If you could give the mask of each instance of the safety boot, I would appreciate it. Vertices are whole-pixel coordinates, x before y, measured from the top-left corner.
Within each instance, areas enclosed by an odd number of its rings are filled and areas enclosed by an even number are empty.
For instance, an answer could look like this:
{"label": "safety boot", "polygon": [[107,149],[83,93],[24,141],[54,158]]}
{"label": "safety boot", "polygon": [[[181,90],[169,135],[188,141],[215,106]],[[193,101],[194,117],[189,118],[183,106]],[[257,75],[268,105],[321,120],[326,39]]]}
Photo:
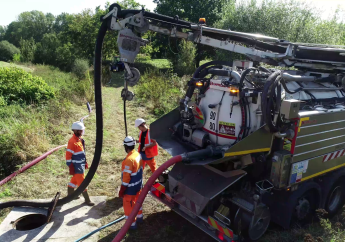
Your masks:
{"label": "safety boot", "polygon": [[[68,196],[72,194],[74,192],[74,188],[68,187]],[[79,196],[74,199],[75,200],[76,200],[80,198],[80,196]]]}
{"label": "safety boot", "polygon": [[137,217],[136,222],[140,224],[142,224],[144,222],[143,217]]}
{"label": "safety boot", "polygon": [[96,205],[92,202],[91,201],[87,192],[88,191],[84,191],[82,194],[85,200],[85,203],[89,206],[93,206]]}
{"label": "safety boot", "polygon": [[130,225],[130,230],[136,230],[137,228],[136,222],[135,222],[133,223],[132,223],[131,227]]}

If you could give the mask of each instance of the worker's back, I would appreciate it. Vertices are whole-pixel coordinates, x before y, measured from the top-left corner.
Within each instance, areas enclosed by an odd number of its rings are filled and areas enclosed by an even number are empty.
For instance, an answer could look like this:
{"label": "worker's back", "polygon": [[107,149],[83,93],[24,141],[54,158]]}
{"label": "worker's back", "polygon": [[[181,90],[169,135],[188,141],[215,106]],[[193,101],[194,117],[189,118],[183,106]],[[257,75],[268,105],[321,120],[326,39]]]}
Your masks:
{"label": "worker's back", "polygon": [[137,151],[133,150],[127,154],[127,155],[125,159],[122,163],[122,184],[126,186],[127,186],[127,188],[125,192],[125,194],[131,195],[135,195],[141,190],[143,173],[141,156]]}
{"label": "worker's back", "polygon": [[66,162],[68,166],[69,166],[72,162],[74,166],[74,170],[75,174],[83,174],[85,171],[85,166],[86,162],[85,151],[83,141],[83,139],[79,138],[75,135],[73,135],[69,141],[68,144],[66,152]]}

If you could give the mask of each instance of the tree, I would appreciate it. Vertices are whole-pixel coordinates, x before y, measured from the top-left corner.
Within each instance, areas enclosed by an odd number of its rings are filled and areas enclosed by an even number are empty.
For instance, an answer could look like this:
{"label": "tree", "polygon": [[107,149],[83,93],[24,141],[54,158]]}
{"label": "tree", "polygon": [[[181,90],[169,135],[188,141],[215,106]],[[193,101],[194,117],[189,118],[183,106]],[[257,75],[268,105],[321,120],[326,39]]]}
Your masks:
{"label": "tree", "polygon": [[56,66],[57,54],[57,50],[61,44],[60,41],[55,33],[48,33],[43,36],[43,37],[41,42],[37,43],[37,48],[36,50],[34,59],[35,63],[40,63],[45,64],[52,65]]}
{"label": "tree", "polygon": [[117,1],[117,2],[121,7],[121,9],[138,9],[145,6],[146,5],[140,5],[140,3],[139,3],[134,0],[122,0],[121,2]]}
{"label": "tree", "polygon": [[6,27],[5,26],[1,26],[0,24],[0,41],[2,41],[6,32]]}
{"label": "tree", "polygon": [[55,17],[50,13],[46,14],[46,15],[42,12],[36,10],[28,12],[24,12],[19,15],[16,21],[12,22],[8,27],[8,32],[7,30],[4,39],[8,41],[17,46],[19,46],[20,39],[24,39],[26,40],[32,37],[36,42],[40,42],[44,34],[52,32],[52,28],[55,20]]}
{"label": "tree", "polygon": [[[154,0],[152,1],[158,5],[154,11],[157,13],[169,16],[174,16],[178,15],[180,19],[186,20],[194,23],[198,23],[200,18],[206,18],[206,23],[208,26],[212,26],[221,19],[222,8],[226,5],[233,4],[235,0],[206,0],[202,1],[198,0]],[[154,47],[159,47],[161,53],[168,53],[168,58],[171,58],[172,51],[177,52],[178,50],[170,45],[167,36],[157,36],[157,41],[154,43],[164,43],[162,45]],[[213,53],[213,48],[204,47],[197,44],[196,65],[198,67],[200,61]]]}
{"label": "tree", "polygon": [[20,54],[20,50],[18,48],[7,41],[1,41],[0,44],[0,61],[12,61],[15,54]]}
{"label": "tree", "polygon": [[71,14],[65,13],[63,13],[57,16],[53,25],[53,31],[58,34],[61,33],[68,33],[69,31],[69,25],[72,23],[75,16]]}
{"label": "tree", "polygon": [[234,1],[230,0],[202,0],[204,1],[196,0],[154,0],[152,1],[158,5],[154,11],[157,13],[169,16],[173,16],[178,15],[180,19],[187,20],[198,24],[199,18],[206,18],[207,25],[211,26],[217,21],[221,19],[221,14],[223,6],[229,3]]}
{"label": "tree", "polygon": [[304,2],[292,0],[285,0],[279,1],[271,0],[263,0],[259,3],[257,0],[246,1],[242,0],[235,5],[225,5],[222,16],[224,17],[216,24],[217,27],[237,31],[253,33],[258,33],[283,39],[295,42],[302,42],[332,44],[337,44],[341,38],[343,31],[340,24],[337,23],[337,12],[330,20],[322,20],[318,11],[311,6]]}
{"label": "tree", "polygon": [[182,40],[180,44],[180,53],[177,57],[173,64],[174,64],[174,68],[177,74],[181,76],[191,74],[195,71],[195,58],[196,50],[195,46],[192,42],[188,42],[184,40]]}
{"label": "tree", "polygon": [[21,60],[23,62],[32,62],[34,59],[34,57],[36,49],[36,44],[33,38],[31,36],[31,38],[27,40],[23,39],[20,40],[20,44]]}

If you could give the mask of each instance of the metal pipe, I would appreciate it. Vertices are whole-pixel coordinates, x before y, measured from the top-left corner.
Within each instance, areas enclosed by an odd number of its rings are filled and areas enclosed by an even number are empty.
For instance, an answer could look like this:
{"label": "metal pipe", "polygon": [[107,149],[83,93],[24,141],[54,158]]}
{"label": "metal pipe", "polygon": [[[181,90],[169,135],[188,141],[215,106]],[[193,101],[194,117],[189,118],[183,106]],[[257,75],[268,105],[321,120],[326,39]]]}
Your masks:
{"label": "metal pipe", "polygon": [[313,82],[317,79],[316,78],[315,76],[308,76],[292,75],[285,72],[283,72],[282,75],[283,79],[288,81],[305,82]]}
{"label": "metal pipe", "polygon": [[275,137],[280,138],[286,138],[284,137],[291,139],[295,136],[295,132],[291,129],[289,129],[284,133],[282,133],[278,132],[274,133]]}
{"label": "metal pipe", "polygon": [[323,88],[311,87],[303,87],[302,91],[331,91],[342,90],[343,88],[332,87],[328,88],[328,87]]}
{"label": "metal pipe", "polygon": [[211,69],[207,72],[210,74],[221,76],[228,76],[234,78],[238,84],[240,81],[241,76],[238,72],[229,70],[215,69]]}
{"label": "metal pipe", "polygon": [[[204,32],[209,32],[221,34],[226,34],[230,36],[235,36],[244,37],[252,39],[254,38],[255,39],[263,40],[275,42],[279,42],[279,39],[277,38],[266,36],[259,34],[254,34],[239,32],[229,30],[225,30],[208,27],[204,27],[204,26],[200,29]],[[198,29],[200,28],[199,25],[193,25],[192,23],[191,28],[194,29]]]}

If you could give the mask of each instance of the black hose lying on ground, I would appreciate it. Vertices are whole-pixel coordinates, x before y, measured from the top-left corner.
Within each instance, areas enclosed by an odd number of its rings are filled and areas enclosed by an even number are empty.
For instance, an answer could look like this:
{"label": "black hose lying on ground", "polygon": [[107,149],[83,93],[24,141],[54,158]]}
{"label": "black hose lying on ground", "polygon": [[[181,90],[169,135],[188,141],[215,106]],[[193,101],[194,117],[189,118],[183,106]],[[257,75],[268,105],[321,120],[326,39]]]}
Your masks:
{"label": "black hose lying on ground", "polygon": [[[57,203],[57,207],[70,202],[82,193],[87,187],[93,178],[94,175],[97,170],[100,161],[102,149],[103,137],[103,116],[102,101],[101,78],[101,70],[102,50],[103,42],[107,29],[107,22],[105,19],[100,27],[96,43],[95,54],[95,61],[94,84],[95,97],[96,111],[96,143],[94,157],[89,171],[81,185],[70,195],[61,199]],[[34,202],[26,200],[18,200],[16,201],[12,201],[0,203],[0,209],[16,206],[19,207],[23,206],[34,207],[48,207],[52,204],[49,202]]]}

